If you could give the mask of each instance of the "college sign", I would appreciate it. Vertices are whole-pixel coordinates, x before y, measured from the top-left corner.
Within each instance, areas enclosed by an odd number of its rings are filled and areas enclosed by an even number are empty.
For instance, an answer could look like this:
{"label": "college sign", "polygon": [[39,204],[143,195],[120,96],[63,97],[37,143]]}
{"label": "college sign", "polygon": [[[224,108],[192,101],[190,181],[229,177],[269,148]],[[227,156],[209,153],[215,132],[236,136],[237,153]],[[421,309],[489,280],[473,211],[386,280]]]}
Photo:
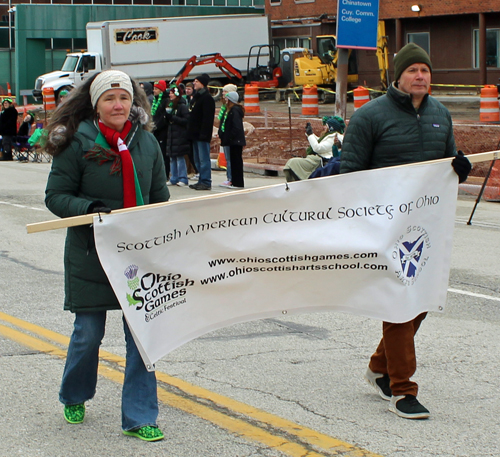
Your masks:
{"label": "college sign", "polygon": [[342,48],[377,49],[377,35],[379,8],[379,0],[371,0],[367,1],[359,0],[338,0],[337,21],[337,47]]}

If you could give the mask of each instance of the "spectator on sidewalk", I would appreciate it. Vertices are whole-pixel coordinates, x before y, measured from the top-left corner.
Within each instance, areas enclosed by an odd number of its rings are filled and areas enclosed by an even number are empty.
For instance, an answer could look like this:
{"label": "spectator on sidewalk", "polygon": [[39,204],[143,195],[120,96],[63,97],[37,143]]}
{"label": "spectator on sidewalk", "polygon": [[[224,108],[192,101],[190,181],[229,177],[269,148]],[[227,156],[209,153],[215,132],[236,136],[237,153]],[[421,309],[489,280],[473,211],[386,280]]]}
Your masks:
{"label": "spectator on sidewalk", "polygon": [[341,147],[345,125],[344,120],[338,116],[326,116],[322,118],[323,130],[320,136],[315,135],[310,123],[306,123],[306,134],[309,144],[306,150],[306,157],[295,157],[288,160],[283,170],[287,182],[297,181],[307,179],[314,171],[323,166],[335,155],[338,155],[338,152]]}
{"label": "spectator on sidewalk", "polygon": [[188,118],[188,138],[193,142],[193,151],[194,159],[199,175],[199,179],[197,183],[189,186],[193,190],[211,190],[212,181],[211,174],[210,144],[212,139],[215,110],[215,102],[208,90],[208,85],[210,77],[206,74],[202,74],[195,79],[193,84],[196,91],[192,101],[190,114]]}
{"label": "spectator on sidewalk", "polygon": [[176,185],[180,187],[188,185],[187,169],[186,164],[185,157],[189,152],[191,145],[187,137],[187,120],[189,116],[189,112],[186,101],[182,96],[181,91],[175,86],[170,88],[169,93],[170,103],[166,110],[167,134],[167,142],[166,151],[170,161],[170,167],[171,175],[169,185]]}
{"label": "spectator on sidewalk", "polygon": [[170,162],[166,154],[167,124],[166,125],[165,112],[166,108],[169,102],[168,95],[166,91],[167,85],[165,81],[161,80],[154,83],[153,90],[154,95],[153,102],[151,106],[151,113],[154,125],[153,133],[159,143],[165,163],[165,170],[167,178],[168,179],[170,172]]}
{"label": "spectator on sidewalk", "polygon": [[[223,132],[225,128],[224,124],[227,116],[227,102],[226,95],[230,92],[237,92],[237,86],[233,84],[228,84],[223,87],[222,96],[222,104],[216,119],[215,122],[215,126],[219,128],[219,134],[221,130]],[[224,182],[219,185],[222,187],[231,187],[232,183],[231,169],[230,154],[230,146],[221,146],[226,160],[226,172],[227,178]]]}
{"label": "spectator on sidewalk", "polygon": [[235,91],[229,91],[225,96],[227,108],[219,129],[219,136],[221,140],[221,146],[229,148],[230,156],[229,161],[232,165],[231,169],[232,175],[232,180],[230,185],[225,187],[236,188],[244,188],[244,177],[242,153],[243,148],[246,144],[245,135],[243,124],[244,112],[244,108],[238,103],[239,99],[239,94]]}
{"label": "spectator on sidewalk", "polygon": [[17,127],[18,113],[13,103],[12,99],[6,97],[2,103],[2,110],[0,116],[0,134],[2,137],[2,149],[3,155],[1,160],[6,161],[13,161],[12,150],[14,138],[17,134]]}

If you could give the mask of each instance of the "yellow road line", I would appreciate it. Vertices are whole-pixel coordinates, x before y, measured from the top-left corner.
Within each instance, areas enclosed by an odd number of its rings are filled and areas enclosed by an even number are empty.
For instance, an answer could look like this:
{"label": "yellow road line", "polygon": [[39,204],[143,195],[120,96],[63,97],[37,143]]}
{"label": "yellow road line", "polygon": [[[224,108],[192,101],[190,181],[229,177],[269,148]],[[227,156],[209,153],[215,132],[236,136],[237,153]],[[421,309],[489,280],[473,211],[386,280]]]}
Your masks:
{"label": "yellow road line", "polygon": [[[258,442],[292,457],[308,457],[340,455],[351,457],[381,457],[363,449],[261,410],[163,373],[157,371],[156,375],[159,382],[182,393],[174,393],[160,386],[158,390],[158,397],[163,403],[213,423],[234,434],[255,442]],[[66,358],[66,351],[50,343],[4,325],[0,325],[0,334],[29,348],[61,358]],[[0,320],[57,344],[67,347],[70,338],[39,326],[0,312]],[[99,374],[115,382],[123,384],[123,372],[104,364],[99,364]],[[101,350],[100,355],[101,360],[124,367],[125,359],[117,355]]]}

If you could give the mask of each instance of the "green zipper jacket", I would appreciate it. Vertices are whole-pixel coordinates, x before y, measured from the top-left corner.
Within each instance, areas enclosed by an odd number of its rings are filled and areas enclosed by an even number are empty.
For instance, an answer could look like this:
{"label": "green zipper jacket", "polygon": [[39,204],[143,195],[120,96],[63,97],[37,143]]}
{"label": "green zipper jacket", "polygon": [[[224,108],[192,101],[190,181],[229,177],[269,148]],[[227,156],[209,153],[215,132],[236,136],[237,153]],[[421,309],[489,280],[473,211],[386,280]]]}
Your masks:
{"label": "green zipper jacket", "polygon": [[341,165],[340,172],[342,173],[400,165],[455,156],[456,152],[451,116],[448,110],[438,101],[434,98],[426,95],[417,112],[412,104],[410,96],[391,85],[386,95],[371,101],[356,111],[349,122],[342,146]]}
{"label": "green zipper jacket", "polygon": [[[45,203],[49,210],[59,217],[69,217],[86,214],[91,203],[97,199],[113,210],[123,208],[123,187],[121,174],[110,175],[112,162],[108,161],[99,165],[98,161],[84,158],[85,153],[94,147],[94,142],[98,134],[96,126],[90,121],[83,121],[70,144],[63,152],[54,157],[47,184]],[[64,256],[65,278],[65,299],[64,308],[73,312],[103,311],[120,308],[118,301],[102,268],[95,247],[93,230],[90,225],[68,228]],[[126,140],[130,152],[137,172],[143,198],[145,204],[162,202],[169,200],[169,192],[166,183],[164,163],[158,143],[152,134],[135,124]]]}

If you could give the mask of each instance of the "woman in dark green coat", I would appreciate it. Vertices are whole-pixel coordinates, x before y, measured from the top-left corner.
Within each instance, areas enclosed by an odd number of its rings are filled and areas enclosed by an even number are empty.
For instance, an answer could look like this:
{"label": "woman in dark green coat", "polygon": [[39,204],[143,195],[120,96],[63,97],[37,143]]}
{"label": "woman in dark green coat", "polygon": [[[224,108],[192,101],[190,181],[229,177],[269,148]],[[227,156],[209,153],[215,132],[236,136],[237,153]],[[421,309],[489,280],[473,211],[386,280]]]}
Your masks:
{"label": "woman in dark green coat", "polygon": [[[62,104],[54,114],[48,127],[48,139],[45,150],[54,156],[46,190],[46,205],[57,216],[68,217],[97,212],[107,212],[121,208],[166,201],[169,197],[163,160],[158,143],[150,132],[151,124],[148,101],[138,85],[123,72],[111,70],[100,73],[72,92],[66,103]],[[68,228],[64,254],[65,276],[65,308],[75,313],[74,329],[70,343],[59,398],[64,405],[64,416],[69,423],[80,423],[84,420],[85,402],[94,397],[97,382],[98,352],[104,334],[107,311],[121,308],[102,268],[95,247],[92,226]],[[162,440],[163,436],[156,423],[158,408],[156,380],[154,372],[148,372],[141,358],[125,319],[123,323],[126,342],[126,367],[122,398],[122,428],[124,434],[150,441]]]}

